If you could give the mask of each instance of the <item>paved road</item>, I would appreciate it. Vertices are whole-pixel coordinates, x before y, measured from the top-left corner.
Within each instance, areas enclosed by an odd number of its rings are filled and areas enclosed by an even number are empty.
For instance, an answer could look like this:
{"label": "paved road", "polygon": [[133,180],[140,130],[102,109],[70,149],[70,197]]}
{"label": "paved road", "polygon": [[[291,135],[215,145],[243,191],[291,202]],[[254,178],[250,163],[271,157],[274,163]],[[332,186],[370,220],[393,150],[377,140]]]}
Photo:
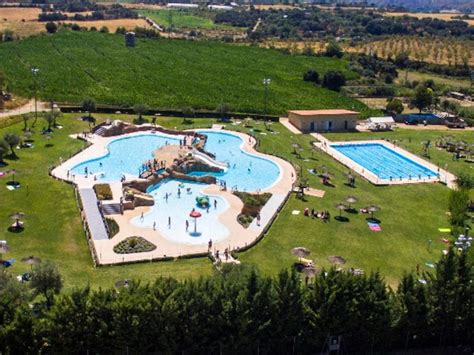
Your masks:
{"label": "paved road", "polygon": [[[32,99],[24,105],[14,109],[2,112],[0,112],[0,119],[23,114],[33,112],[35,111],[34,102],[34,100]],[[43,102],[38,101],[37,105],[38,107],[38,112],[47,110],[48,104]]]}

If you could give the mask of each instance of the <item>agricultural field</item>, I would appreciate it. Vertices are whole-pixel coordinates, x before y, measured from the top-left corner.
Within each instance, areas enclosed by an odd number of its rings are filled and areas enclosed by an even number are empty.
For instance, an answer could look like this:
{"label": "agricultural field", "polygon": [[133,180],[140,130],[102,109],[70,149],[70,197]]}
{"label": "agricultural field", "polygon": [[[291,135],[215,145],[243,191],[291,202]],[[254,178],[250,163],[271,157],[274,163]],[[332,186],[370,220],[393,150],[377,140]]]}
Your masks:
{"label": "agricultural field", "polygon": [[351,52],[358,52],[376,54],[382,58],[394,57],[401,52],[407,52],[411,60],[425,61],[429,63],[455,65],[462,65],[466,62],[474,66],[474,41],[453,39],[454,38],[437,38],[407,37],[409,36],[399,37],[394,36],[386,39],[369,42],[353,47],[348,47],[344,50]]}
{"label": "agricultural field", "polygon": [[21,38],[45,31],[44,24],[38,22],[38,16],[42,10],[34,8],[13,8],[0,8],[0,32],[4,32],[6,30],[12,30],[16,36]]}
{"label": "agricultural field", "polygon": [[302,76],[308,69],[315,69],[322,75],[328,70],[341,70],[349,80],[358,76],[349,70],[347,61],[330,58],[286,55],[274,50],[201,41],[176,41],[165,39],[150,40],[138,39],[136,48],[125,48],[123,35],[68,31],[63,30],[52,36],[42,36],[0,45],[1,68],[8,78],[16,78],[8,85],[13,92],[26,97],[32,95],[32,80],[30,68],[34,66],[39,68],[40,97],[46,100],[80,103],[85,97],[93,97],[100,103],[131,106],[137,103],[144,103],[157,108],[181,108],[185,106],[214,110],[221,102],[229,103],[235,112],[264,112],[264,88],[261,80],[267,77],[272,79],[269,89],[268,102],[269,112],[283,115],[288,109],[319,108],[343,108],[359,110],[369,115],[367,107],[358,101],[303,81]]}
{"label": "agricultural field", "polygon": [[141,15],[149,17],[161,26],[165,28],[172,27],[176,29],[194,29],[217,30],[240,30],[233,27],[224,25],[215,24],[210,16],[205,16],[209,13],[204,11],[204,14],[200,14],[200,11],[180,10],[171,10],[167,9],[153,10],[146,9],[148,10],[135,10]]}
{"label": "agricultural field", "polygon": [[[459,20],[455,18],[461,15],[460,14],[428,13],[422,13],[400,12],[385,12],[384,15],[386,16],[395,17],[399,17],[406,16],[415,17],[419,19],[430,18],[442,20],[446,21]],[[467,22],[470,26],[474,26],[474,19],[470,19],[464,20],[464,19],[461,21]]]}

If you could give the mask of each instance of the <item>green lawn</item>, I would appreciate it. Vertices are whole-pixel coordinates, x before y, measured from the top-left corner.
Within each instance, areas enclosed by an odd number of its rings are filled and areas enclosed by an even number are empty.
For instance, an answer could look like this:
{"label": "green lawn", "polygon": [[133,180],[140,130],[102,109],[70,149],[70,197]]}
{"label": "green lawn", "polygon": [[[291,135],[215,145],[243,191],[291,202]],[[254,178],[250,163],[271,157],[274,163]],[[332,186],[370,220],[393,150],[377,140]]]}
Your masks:
{"label": "green lawn", "polygon": [[[201,29],[210,30],[232,30],[237,31],[240,29],[230,26],[215,24],[211,18],[202,14],[198,11],[190,10],[175,10],[162,9],[158,10],[135,10],[140,14],[149,17],[161,26],[165,28],[172,26],[177,29],[193,29],[197,30]],[[207,12],[204,13],[207,15]]]}
{"label": "green lawn", "polygon": [[275,50],[205,41],[192,41],[161,39],[154,40],[138,39],[136,48],[125,48],[123,35],[92,32],[76,32],[63,30],[56,34],[32,37],[19,41],[0,44],[0,68],[10,80],[9,87],[14,93],[31,97],[33,88],[31,67],[39,68],[39,96],[45,99],[80,103],[85,97],[93,97],[100,103],[132,106],[137,103],[146,103],[153,107],[181,109],[185,106],[214,110],[220,103],[228,102],[234,111],[263,113],[264,107],[264,95],[263,78],[270,77],[272,81],[269,87],[268,104],[269,112],[281,114],[289,109],[320,108],[347,108],[367,112],[368,108],[358,101],[303,81],[303,74],[312,67],[322,75],[330,69],[343,71],[349,79],[357,77],[355,73],[348,70],[346,61],[337,59],[284,54]]}
{"label": "green lawn", "polygon": [[447,77],[430,73],[423,73],[415,71],[408,71],[408,76],[406,76],[406,71],[402,70],[399,72],[399,76],[397,80],[400,83],[404,82],[406,77],[409,81],[416,81],[420,82],[432,79],[438,85],[451,87],[456,89],[461,88],[471,88],[471,81],[467,78],[463,78]]}
{"label": "green lawn", "polygon": [[[253,126],[261,143],[260,150],[267,153],[278,155],[292,161],[302,169],[304,178],[308,178],[311,187],[326,189],[326,196],[322,199],[308,197],[304,202],[292,197],[263,241],[250,250],[240,254],[240,259],[245,263],[256,264],[265,274],[274,274],[282,268],[291,266],[295,259],[290,253],[290,249],[297,246],[305,246],[312,251],[311,258],[320,266],[328,266],[326,258],[331,255],[340,255],[347,259],[347,266],[358,267],[368,270],[377,269],[381,271],[389,283],[394,284],[405,270],[415,269],[417,263],[424,267],[425,262],[437,260],[444,245],[439,240],[443,235],[437,232],[437,228],[447,226],[446,210],[449,190],[441,184],[429,184],[405,186],[376,187],[358,178],[355,189],[344,186],[346,168],[319,151],[312,154],[310,143],[313,138],[308,135],[292,135],[286,128],[276,123],[270,126],[277,134],[267,132],[262,122]],[[207,258],[170,262],[150,263],[110,267],[93,268],[72,189],[68,184],[53,179],[47,175],[48,166],[58,163],[59,157],[66,158],[81,148],[83,143],[69,138],[69,134],[87,129],[87,125],[77,119],[78,114],[68,114],[59,120],[64,128],[55,132],[51,141],[54,146],[46,148],[47,140],[37,132],[33,137],[35,148],[18,150],[19,160],[7,160],[10,165],[0,170],[17,169],[22,188],[12,192],[3,187],[8,178],[0,178],[0,239],[6,239],[13,250],[4,257],[20,259],[31,254],[52,260],[58,264],[65,280],[67,289],[88,283],[95,287],[105,287],[122,278],[139,278],[143,280],[151,280],[159,275],[172,275],[178,278],[195,277],[213,272],[211,264]],[[333,220],[327,224],[299,215],[292,215],[291,210],[302,210],[306,207],[318,210],[327,209],[335,216],[337,212],[334,206],[349,194],[357,196],[361,201],[354,206],[358,208],[371,203],[379,205],[382,209],[376,215],[382,222],[382,232],[376,233],[369,230],[363,215],[348,215],[351,221],[344,223]],[[157,123],[172,128],[208,127],[216,121],[212,119],[196,119],[188,124],[183,124],[183,119],[159,117]],[[335,175],[335,187],[323,187],[318,178],[308,173],[308,169],[325,164]],[[7,215],[18,210],[25,212],[26,230],[18,235],[6,231],[12,222]],[[0,137],[6,132],[20,132],[22,124],[18,123],[7,128],[0,128]],[[27,270],[28,266],[17,261],[12,270],[16,275]],[[295,141],[302,146],[301,159],[294,155],[291,145]],[[129,119],[133,116],[120,115],[96,115],[101,122],[105,117]],[[228,125],[228,128],[248,132],[247,127]],[[412,131],[396,132],[405,138],[416,133]],[[426,247],[429,239],[434,241],[430,252]],[[39,131],[44,124],[39,122],[35,130]],[[440,135],[444,132],[432,132]]]}

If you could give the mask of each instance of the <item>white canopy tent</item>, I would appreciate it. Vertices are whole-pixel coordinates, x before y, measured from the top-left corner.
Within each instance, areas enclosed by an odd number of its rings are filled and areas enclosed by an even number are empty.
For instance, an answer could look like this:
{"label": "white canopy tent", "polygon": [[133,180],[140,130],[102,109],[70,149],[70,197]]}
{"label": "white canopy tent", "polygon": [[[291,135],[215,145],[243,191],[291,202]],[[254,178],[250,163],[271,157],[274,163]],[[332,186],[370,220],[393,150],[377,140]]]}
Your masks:
{"label": "white canopy tent", "polygon": [[371,117],[367,120],[368,124],[368,128],[371,130],[388,130],[392,128],[395,124],[393,117],[389,116],[385,116],[383,117]]}

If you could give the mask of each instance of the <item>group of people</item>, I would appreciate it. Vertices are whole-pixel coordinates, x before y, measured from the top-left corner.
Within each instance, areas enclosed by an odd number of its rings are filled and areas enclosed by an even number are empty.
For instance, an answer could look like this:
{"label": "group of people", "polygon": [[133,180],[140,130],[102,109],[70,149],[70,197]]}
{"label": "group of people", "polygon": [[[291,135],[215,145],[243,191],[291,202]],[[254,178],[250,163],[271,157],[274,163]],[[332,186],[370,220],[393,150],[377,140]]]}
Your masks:
{"label": "group of people", "polygon": [[330,221],[330,212],[326,210],[321,211],[317,211],[313,208],[314,209],[309,210],[309,208],[305,208],[304,211],[304,216],[315,218],[319,218],[320,219],[324,222],[326,222]]}
{"label": "group of people", "polygon": [[[229,252],[228,248],[227,247],[224,251],[224,256],[226,261],[228,261],[230,253]],[[215,255],[216,260],[220,260],[220,251],[218,250],[216,250]],[[212,246],[212,241],[210,241],[210,242]]]}
{"label": "group of people", "polygon": [[139,172],[140,175],[142,172],[149,171],[153,173],[154,173],[159,170],[162,169],[166,168],[166,162],[165,160],[161,161],[158,161],[155,157],[153,160],[149,160],[147,163],[143,164]]}

